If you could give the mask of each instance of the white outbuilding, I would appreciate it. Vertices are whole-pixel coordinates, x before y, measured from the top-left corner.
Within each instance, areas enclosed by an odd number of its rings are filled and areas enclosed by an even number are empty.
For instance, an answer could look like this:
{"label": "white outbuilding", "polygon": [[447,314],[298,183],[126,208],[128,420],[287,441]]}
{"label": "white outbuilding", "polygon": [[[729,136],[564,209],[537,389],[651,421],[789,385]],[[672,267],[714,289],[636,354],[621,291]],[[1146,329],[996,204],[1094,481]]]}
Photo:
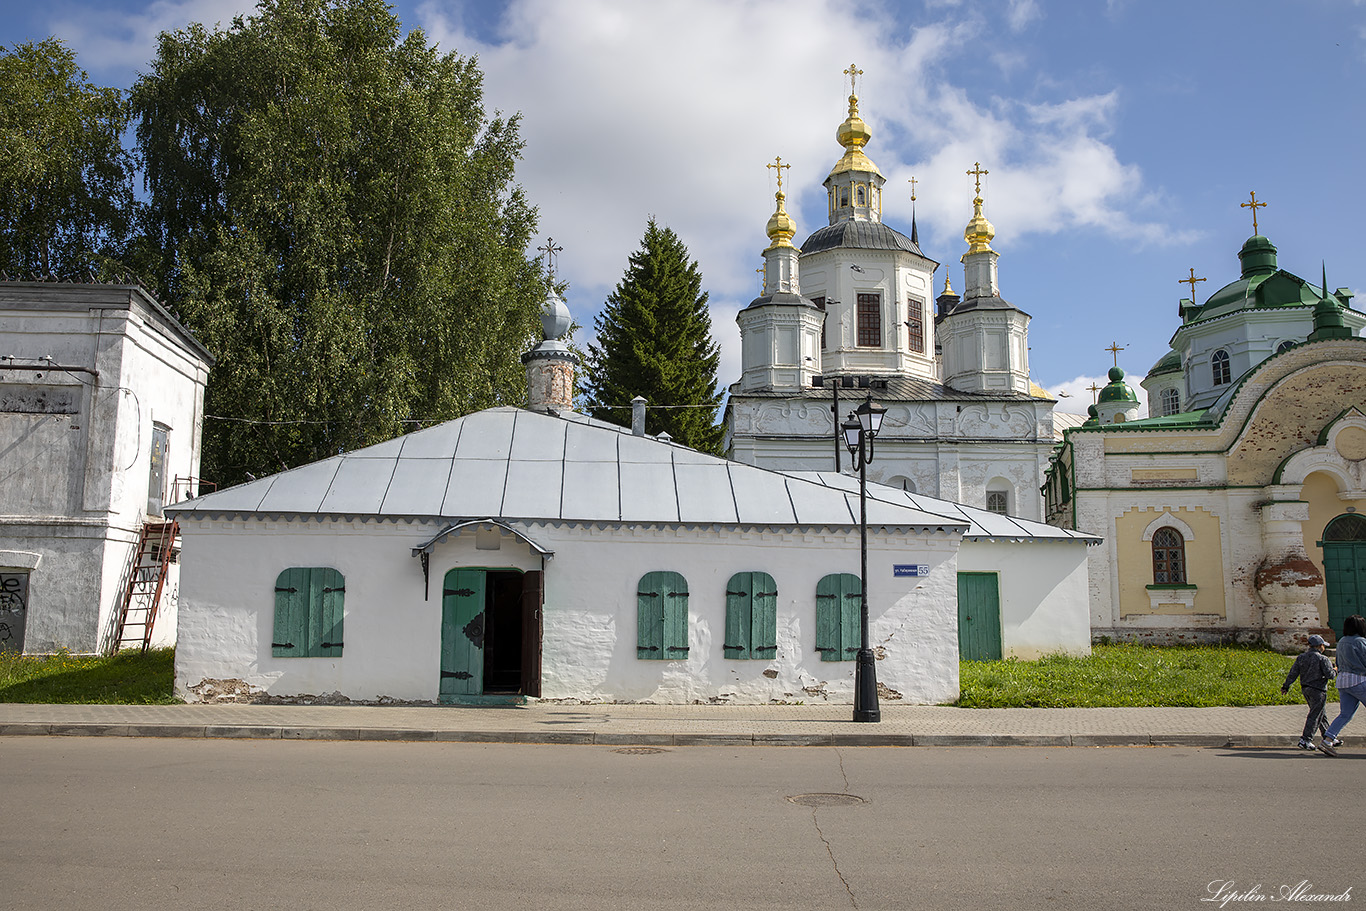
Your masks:
{"label": "white outbuilding", "polygon": [[[183,545],[176,689],[188,701],[309,696],[369,701],[481,702],[526,698],[667,703],[852,702],[861,595],[858,480],[833,473],[784,474],[722,459],[566,411],[495,408],[177,505]],[[967,581],[972,625],[998,654],[1089,650],[1086,552],[1091,536],[870,484],[867,510],[870,636],[882,700],[940,704],[958,697],[960,644]]]}

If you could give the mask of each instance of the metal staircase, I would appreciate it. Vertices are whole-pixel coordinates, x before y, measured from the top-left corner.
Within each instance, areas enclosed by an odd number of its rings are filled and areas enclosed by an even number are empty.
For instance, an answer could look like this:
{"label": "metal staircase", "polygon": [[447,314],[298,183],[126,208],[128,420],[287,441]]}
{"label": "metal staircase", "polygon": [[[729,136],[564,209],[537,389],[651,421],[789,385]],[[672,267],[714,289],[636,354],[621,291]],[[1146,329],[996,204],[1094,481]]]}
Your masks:
{"label": "metal staircase", "polygon": [[143,526],[111,639],[113,654],[124,648],[138,647],[145,653],[150,646],[156,617],[178,531],[178,524],[173,520],[148,519]]}

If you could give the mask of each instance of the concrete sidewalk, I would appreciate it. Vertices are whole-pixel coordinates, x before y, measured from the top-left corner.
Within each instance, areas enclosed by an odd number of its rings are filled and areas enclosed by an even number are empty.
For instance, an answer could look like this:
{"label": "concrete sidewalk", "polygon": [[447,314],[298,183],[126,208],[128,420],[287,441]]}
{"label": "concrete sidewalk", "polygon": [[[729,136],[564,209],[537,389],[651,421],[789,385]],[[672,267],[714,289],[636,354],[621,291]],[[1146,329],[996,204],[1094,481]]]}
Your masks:
{"label": "concrete sidewalk", "polygon": [[[0,704],[0,736],[36,735],[484,742],[665,746],[712,745],[910,746],[1110,746],[1293,747],[1306,716],[1304,705],[1204,708],[966,709],[936,706],[882,705],[881,723],[853,724],[851,706],[580,704],[534,702],[528,705],[489,707],[429,706],[178,705],[165,706]],[[1348,748],[1366,746],[1366,736],[1346,736]]]}

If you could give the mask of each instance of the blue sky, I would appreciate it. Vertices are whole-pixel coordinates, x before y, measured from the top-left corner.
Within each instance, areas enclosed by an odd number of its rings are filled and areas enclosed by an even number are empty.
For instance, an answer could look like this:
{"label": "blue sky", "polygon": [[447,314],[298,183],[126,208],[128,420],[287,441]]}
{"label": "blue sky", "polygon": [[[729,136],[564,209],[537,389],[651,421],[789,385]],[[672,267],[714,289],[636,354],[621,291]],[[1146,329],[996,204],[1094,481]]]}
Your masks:
{"label": "blue sky", "polygon": [[[1189,269],[1196,269],[1199,301],[1238,276],[1237,250],[1252,231],[1248,192],[1269,203],[1258,215],[1261,231],[1279,247],[1281,266],[1316,283],[1324,262],[1330,286],[1366,290],[1357,219],[1366,203],[1362,166],[1366,135],[1366,5],[1352,0],[1144,2],[765,0],[405,0],[394,7],[405,28],[420,27],[445,50],[479,55],[489,108],[522,113],[527,146],[518,177],[540,211],[541,234],[564,246],[558,274],[571,283],[568,306],[587,330],[653,215],[679,233],[701,265],[723,354],[722,384],[738,378],[739,341],[734,314],[755,296],[774,188],[767,164],[779,155],[792,165],[785,189],[802,238],[825,223],[822,181],[841,152],[834,139],[849,90],[841,71],[854,62],[863,70],[860,111],[874,133],[867,151],[887,178],[883,220],[909,233],[913,175],[921,246],[962,289],[962,230],[971,214],[973,162],[983,163],[986,216],[996,225],[1002,295],[1031,314],[1031,368],[1036,383],[1072,394],[1059,407],[1084,412],[1091,384],[1111,366],[1110,344],[1135,382],[1167,350]],[[39,4],[0,0],[0,45],[56,35],[66,40],[94,81],[127,87],[151,58],[159,30],[222,21],[253,6],[240,0],[57,0]]]}

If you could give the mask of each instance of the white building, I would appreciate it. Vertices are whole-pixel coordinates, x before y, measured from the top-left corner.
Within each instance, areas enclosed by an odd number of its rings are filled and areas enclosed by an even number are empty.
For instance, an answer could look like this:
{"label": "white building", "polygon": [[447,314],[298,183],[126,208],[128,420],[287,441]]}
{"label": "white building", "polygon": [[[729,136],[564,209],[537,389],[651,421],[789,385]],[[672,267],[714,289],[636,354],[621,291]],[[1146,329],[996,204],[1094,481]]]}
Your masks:
{"label": "white building", "polygon": [[[62,648],[87,653],[111,647],[143,528],[156,524],[177,477],[192,478],[198,474],[203,393],[212,356],[142,288],[127,285],[0,281],[0,471],[0,646],[39,654]],[[171,644],[175,637],[174,566],[153,631],[153,644]]]}
{"label": "white building", "polygon": [[[850,702],[858,634],[859,542],[857,481],[837,475],[792,476],[727,461],[580,416],[500,407],[174,506],[184,544],[176,686],[186,699],[339,694],[350,699],[470,702],[531,696],[592,701]],[[982,572],[967,581],[984,608],[975,620],[987,637],[1023,652],[1088,649],[1085,536],[879,488],[869,503],[869,623],[883,699],[920,703],[950,702],[958,695],[960,573]]]}
{"label": "white building", "polygon": [[[780,183],[777,208],[768,224],[764,292],[737,316],[742,338],[742,376],[731,388],[725,416],[728,453],[739,461],[785,471],[835,469],[837,425],[869,391],[888,409],[870,477],[894,487],[1040,521],[1043,515],[1040,491],[1054,442],[1051,398],[1028,379],[1028,314],[1001,298],[997,280],[997,254],[990,246],[995,230],[983,215],[980,191],[965,236],[963,297],[954,294],[946,278],[941,296],[934,298],[935,262],[921,251],[914,224],[909,238],[881,221],[884,177],[863,150],[871,135],[851,94],[849,114],[836,133],[845,152],[825,180],[830,223],[810,235],[798,250],[792,243],[797,228],[786,212]],[[838,416],[832,413],[834,396],[843,400]]]}

